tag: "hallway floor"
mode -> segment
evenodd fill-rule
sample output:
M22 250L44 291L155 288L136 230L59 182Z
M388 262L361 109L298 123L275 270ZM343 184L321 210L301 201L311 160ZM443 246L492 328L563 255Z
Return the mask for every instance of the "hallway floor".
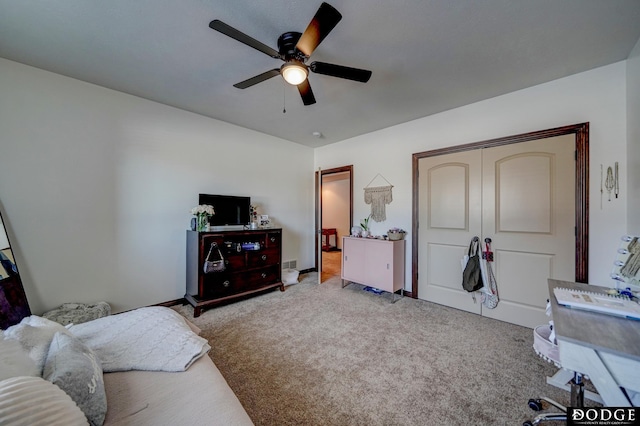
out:
M322 251L322 282L326 281L332 277L336 276L340 277L341 273L341 251L328 251L330 252Z

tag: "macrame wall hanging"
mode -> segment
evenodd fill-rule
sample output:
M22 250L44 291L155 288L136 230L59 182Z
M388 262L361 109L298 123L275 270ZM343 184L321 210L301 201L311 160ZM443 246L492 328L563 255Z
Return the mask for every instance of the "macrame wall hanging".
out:
M392 203L392 191L393 185L378 173L369 183L364 189L364 202L371 205L371 219L377 222L381 222L386 220L386 204ZM383 186L370 186L371 184L377 177L381 177L389 185Z

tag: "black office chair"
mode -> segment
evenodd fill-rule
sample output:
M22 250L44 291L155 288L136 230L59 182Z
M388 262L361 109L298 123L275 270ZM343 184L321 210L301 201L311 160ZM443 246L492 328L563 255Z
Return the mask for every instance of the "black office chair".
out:
M562 411L559 413L543 413L538 415L531 421L525 421L522 426L533 426L548 421L567 421L567 408L559 403L549 398L542 397L537 399L530 399L528 402L529 407L535 411L540 411L548 409L551 406L556 407ZM584 385L581 374L574 372L574 378L571 382L571 407L584 407Z

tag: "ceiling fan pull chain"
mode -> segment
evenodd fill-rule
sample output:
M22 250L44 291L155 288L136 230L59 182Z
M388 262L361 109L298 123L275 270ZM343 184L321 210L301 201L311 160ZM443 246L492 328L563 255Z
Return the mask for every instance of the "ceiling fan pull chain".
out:
M282 84L283 90L283 114L286 113L286 105L285 101L286 93L286 88L283 80L283 86Z

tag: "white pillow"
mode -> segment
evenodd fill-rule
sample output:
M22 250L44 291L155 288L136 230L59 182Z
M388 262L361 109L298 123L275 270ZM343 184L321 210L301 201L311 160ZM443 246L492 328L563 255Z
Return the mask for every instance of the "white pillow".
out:
M18 341L14 340L5 340L3 333L0 333L0 381L9 378L17 376L40 376L35 364L33 361L24 350Z
M4 332L4 336L6 340L13 339L17 340L35 363L39 376L41 376L45 361L49 350L50 344L56 332L60 332L71 336L69 331L63 326L55 322L38 316L32 315L23 319L20 323L7 328Z
M103 378L103 373L101 365L94 352L75 337L61 333L56 333L53 338L43 371L43 378L51 382L67 393L82 411L91 425L96 426L103 425L107 410L107 401Z
M66 393L53 384L39 377L20 376L0 381L0 424L4 426L71 426L88 425L88 421L80 409Z

